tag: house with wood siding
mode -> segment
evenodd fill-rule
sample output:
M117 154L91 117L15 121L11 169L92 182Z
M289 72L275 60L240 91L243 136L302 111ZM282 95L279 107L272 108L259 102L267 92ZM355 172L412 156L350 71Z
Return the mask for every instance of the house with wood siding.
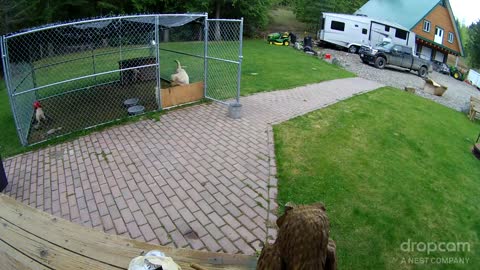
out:
M431 60L436 60L446 63L449 54L456 56L463 56L464 53L459 31L450 4L448 0L370 0L354 13L358 15L365 15L369 17L380 19L397 23L413 31L416 35L415 50L420 57Z

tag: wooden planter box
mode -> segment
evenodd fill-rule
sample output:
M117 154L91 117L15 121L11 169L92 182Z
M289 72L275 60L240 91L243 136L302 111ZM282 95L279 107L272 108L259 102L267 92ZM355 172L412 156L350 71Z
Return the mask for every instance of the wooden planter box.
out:
M426 78L426 83L424 87L424 92L432 94L438 96L444 96L442 95L446 92L447 88L446 86L441 85L429 78L427 80Z
M170 88L161 89L161 94L162 108L166 108L183 104L198 101L205 97L204 96L203 82L197 82L191 84L179 86L169 87Z

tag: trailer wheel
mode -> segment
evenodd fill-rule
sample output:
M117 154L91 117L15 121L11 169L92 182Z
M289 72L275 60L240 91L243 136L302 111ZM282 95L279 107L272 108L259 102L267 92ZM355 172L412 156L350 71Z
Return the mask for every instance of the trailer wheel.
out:
M427 73L427 68L424 66L422 66L418 71L418 76L424 78L426 77Z
M356 54L358 51L358 47L354 45L352 45L348 48L348 52L354 54Z
M386 59L380 56L376 58L374 63L375 67L380 68L378 69L383 69L386 65Z

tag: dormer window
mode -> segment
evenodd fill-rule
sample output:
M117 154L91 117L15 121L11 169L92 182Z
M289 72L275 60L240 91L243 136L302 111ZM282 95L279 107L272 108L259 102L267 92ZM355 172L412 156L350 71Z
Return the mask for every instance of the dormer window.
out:
M449 32L448 37L448 41L449 43L453 43L454 41L454 34L451 32Z
M431 27L431 23L427 20L424 20L423 29L423 31L428 32L430 32Z

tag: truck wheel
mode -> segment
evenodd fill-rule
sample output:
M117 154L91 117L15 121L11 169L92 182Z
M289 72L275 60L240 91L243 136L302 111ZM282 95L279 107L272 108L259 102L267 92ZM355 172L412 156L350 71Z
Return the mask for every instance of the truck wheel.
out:
M353 45L349 47L348 50L349 53L356 54L358 51L358 47L354 45Z
M377 57L375 60L374 64L376 68L383 69L386 65L386 59L382 57Z
M427 68L424 66L422 66L418 71L418 76L424 78L425 78L428 72L427 73Z

